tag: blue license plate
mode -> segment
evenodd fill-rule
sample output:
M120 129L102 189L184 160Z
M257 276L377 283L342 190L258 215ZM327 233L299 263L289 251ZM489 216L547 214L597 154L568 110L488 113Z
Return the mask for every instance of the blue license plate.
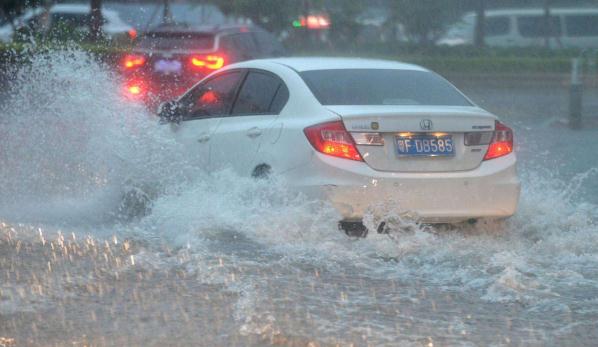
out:
M408 136L397 136L396 139L398 155L401 156L454 156L454 149L452 135L412 135Z

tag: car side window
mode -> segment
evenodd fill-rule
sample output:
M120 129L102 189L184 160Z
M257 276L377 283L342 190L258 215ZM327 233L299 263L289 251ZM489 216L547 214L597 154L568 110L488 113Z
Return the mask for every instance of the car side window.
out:
M237 90L238 86L243 75L243 71L226 72L211 79L197 86L180 100L180 104L184 111L183 119L194 119L204 117L210 117L228 115L231 109Z
M238 54L241 58L241 60L245 60L252 59L258 56L258 52L256 44L253 39L252 35L249 33L242 33L238 34L230 35L235 47L239 50Z
M496 17L490 17L486 19L485 24L485 32L486 36L498 36L505 35L509 34L509 30L510 22L509 17L503 16L498 16Z
M276 38L275 36L269 33L265 32L254 32L253 35L258 46L260 51L260 55L266 57L273 57L282 56L286 54L286 50Z
M284 83L281 83L273 100L270 106L270 113L275 114L279 114L286 105L289 98L289 93L288 89Z
M282 87L286 90L283 82L277 77L271 74L257 71L251 71L247 76L239 93L237 100L234 105L232 115L278 114L281 108L278 104L277 110L272 108L273 102L275 101L279 91ZM282 102L278 101L279 105Z
M521 16L517 18L517 23L519 31L522 37L536 38L544 36L544 16ZM560 18L556 16L551 16L548 22L549 28L549 32L550 36L561 36L561 31Z
M583 37L598 36L598 15L569 15L565 16L565 20L567 29L567 36L572 37Z

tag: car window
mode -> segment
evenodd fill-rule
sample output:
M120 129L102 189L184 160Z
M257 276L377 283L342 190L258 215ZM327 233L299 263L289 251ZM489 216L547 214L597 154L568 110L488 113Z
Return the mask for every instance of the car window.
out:
M306 71L299 73L319 102L323 105L426 105L459 106L471 106L470 102L454 87L448 82L434 73L423 71L388 69L331 69Z
M138 45L139 48L154 50L179 50L177 49L187 50L191 49L198 50L203 50L212 49L214 45L214 35L205 33L173 32L160 32L150 32L140 38Z
M238 53L242 60L249 59L256 57L258 52L256 45L251 34L249 33L243 33L231 35L231 39L235 47L239 51Z
M202 117L220 116L229 114L242 75L242 71L234 71L230 72L226 72L207 81L196 87L181 99L181 105L185 112L184 118L190 119Z
M505 35L509 34L509 26L510 22L508 17L503 16L499 17L489 17L485 19L485 35L489 37L494 36L498 36Z
M234 115L267 114L271 112L271 107L279 89L283 84L280 79L270 74L255 71L251 71L248 75L240 90L239 95L235 103L232 114ZM277 110L277 113L281 110Z
M289 98L289 92L285 84L283 83L282 82L278 89L270 107L270 113L273 114L279 114L282 110L286 104Z
M272 34L265 32L254 32L253 35L260 52L261 56L268 57L273 57L285 55L286 51L277 39Z
M517 18L517 22L519 33L524 37L544 37L545 33L544 28L544 16L522 16ZM549 36L560 36L561 34L560 18L555 16L551 16L549 22Z
M573 37L577 37L598 36L598 15L569 15L565 16L565 20L567 31L567 35Z

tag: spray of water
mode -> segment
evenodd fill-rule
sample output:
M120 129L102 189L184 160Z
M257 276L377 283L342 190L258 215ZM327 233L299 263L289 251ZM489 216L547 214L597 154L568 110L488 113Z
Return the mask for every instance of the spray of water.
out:
M396 213L386 205L372 206L364 221L372 229L385 219L388 234L371 233L366 239L354 240L337 231L338 214L325 202L312 200L288 190L283 179L257 180L240 177L227 170L207 175L186 158L188 150L180 147L144 108L122 98L119 79L86 53L73 49L38 55L17 73L9 97L0 109L0 219L0 249L9 253L24 243L31 245L28 255L33 265L52 266L52 272L36 273L36 282L52 295L11 296L11 300L0 301L0 314L41 310L43 303L68 303L67 297L80 295L79 287L147 286L147 290L159 290L159 283L168 283L169 292L162 293L178 309L220 298L218 303L232 318L220 318L228 333L238 338L257 337L259 342L294 341L292 336L338 343L362 341L383 345L396 343L398 324L408 344L427 334L433 328L451 338L464 338L463 331L488 329L482 322L469 319L468 315L482 316L504 328L494 317L514 313L500 311L497 305L514 305L515 315L546 325L545 338L570 334L578 329L557 319L574 311L583 322L598 314L598 244L597 205L579 199L579 192L596 181L598 169L592 169L564 182L552 168L525 166L521 169L524 189L518 215L506 221L444 227L421 226L414 215ZM150 199L151 210L145 216L124 222L117 217L125 193L133 191ZM1 290L16 294L25 288L11 279ZM453 296L446 303L446 311L431 309L449 293ZM207 330L200 332L215 344L227 344ZM131 308L129 325L145 311ZM491 335L476 342L494 342ZM58 260L49 256L60 249ZM346 321L337 317L358 317Z
M39 221L55 223L98 222L114 216L114 208L130 184L141 186L152 183L160 183L184 176L185 166L181 151L167 138L159 135L160 130L154 118L142 106L124 100L118 78L89 54L73 48L57 52L48 52L35 55L30 64L24 65L16 72L7 99L0 110L0 146L2 153L0 160L0 207L3 217L23 221Z

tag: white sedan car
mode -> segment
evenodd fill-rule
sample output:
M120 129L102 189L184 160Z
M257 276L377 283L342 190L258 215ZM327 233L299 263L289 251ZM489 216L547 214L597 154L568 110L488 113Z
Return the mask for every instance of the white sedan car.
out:
M231 167L240 175L252 176L282 175L290 184L308 195L328 200L342 215L341 227L350 231L361 230L360 221L370 206L387 202L399 212L413 213L424 223L452 223L482 218L501 219L515 214L520 192L513 142L513 132L493 115L477 106L447 81L436 74L418 66L389 61L358 59L320 58L280 58L249 61L228 66L208 76L177 100L163 105L160 112L163 123L170 123L174 136L192 151L197 164L210 171Z

